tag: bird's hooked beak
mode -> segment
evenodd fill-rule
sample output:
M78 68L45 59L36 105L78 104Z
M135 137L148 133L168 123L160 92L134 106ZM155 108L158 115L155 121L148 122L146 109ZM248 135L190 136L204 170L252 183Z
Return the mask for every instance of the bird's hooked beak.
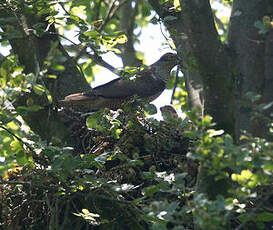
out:
M174 54L169 58L173 61L171 61L174 65L175 66L179 65L180 67L182 60L177 54Z
M180 67L181 61L181 60L177 54L172 54L174 55L169 56L169 60L170 58L169 62L172 67L179 65Z

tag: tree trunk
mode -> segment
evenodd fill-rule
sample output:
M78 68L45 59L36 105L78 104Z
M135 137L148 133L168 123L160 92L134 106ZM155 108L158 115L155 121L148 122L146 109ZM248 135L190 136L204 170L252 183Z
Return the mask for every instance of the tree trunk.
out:
M250 1L242 0L235 0L233 3L233 7L230 22L230 27L228 41L230 47L233 53L235 53L234 59L240 84L239 87L239 92L237 100L238 108L236 112L236 131L238 135L241 130L245 130L256 136L265 137L269 137L267 123L262 116L255 116L254 112L259 104L267 104L273 101L273 69L272 65L273 61L273 33L272 29L264 34L259 33L259 29L254 26L255 22L262 21L264 16L272 16L273 8L273 2L269 0L254 0ZM254 107L253 104L247 96L249 92L262 97L256 101ZM273 110L272 106L261 113L268 116Z
M182 70L188 94L188 103L191 109L198 112L201 118L203 114L204 105L203 88L203 82L197 65L194 57L191 53L192 51L190 43L186 31L185 23L181 14L172 10L173 6L169 1L161 5L155 0L149 0L149 2L164 23L170 34L177 48L177 53L181 58ZM171 17L171 21L167 19Z
M135 38L134 34L135 22L135 17L138 12L138 3L136 0L135 5L133 8L131 1L127 1L121 6L120 13L120 27L121 31L125 32L126 36L127 36L128 40L126 43L119 46L121 51L121 56L124 66L133 66L137 67L142 65L142 62L138 59L136 57L136 52L134 48L134 44Z
M18 56L20 62L24 67L25 74L34 73L38 83L44 84L49 91L53 99L53 102L56 102L69 94L90 89L90 87L82 75L77 68L76 65L64 50L59 42L58 37L53 26L51 26L48 32L39 37L33 34L33 25L39 23L43 23L45 28L47 27L47 23L41 18L21 12L14 15L14 12L10 12L8 8L0 12L1 18L13 18L10 24L1 25L2 30L16 31L20 33L20 38L9 39L9 41L13 49ZM46 95L38 95L33 92L19 96L15 103L15 107L20 106L29 106L29 102L43 107L43 109L34 112L30 111L23 114L22 116L34 132L41 136L45 140L50 141L56 139L63 143L67 143L68 145L75 146L75 142L68 133L70 133L57 112L48 101ZM47 77L40 74L45 61L53 43L56 45L55 54L61 61L54 63L65 67L63 71L57 71L49 67L47 74L53 74L57 76L57 78L53 80L48 79Z
M259 1L255 0L249 1L234 0L228 41L227 45L222 43L215 27L214 20L209 0L196 0L198 1L186 0L180 1L182 11L173 11L173 4L169 2L162 4L154 0L148 0L164 23L169 31L176 46L179 56L182 57L182 65L188 69L184 73L191 107L202 107L204 114L208 114L212 116L217 128L222 129L233 137L235 141L239 141L240 130L245 130L262 137L266 137L266 122L257 118L252 120L251 113L254 109L249 103L245 105L241 102L247 101L246 97L246 93L251 91L262 96L258 103L262 104L270 103L273 97L272 50L272 30L264 35L259 34L258 30L253 24L258 20L262 20L265 15L272 15L272 1ZM207 175L207 169L202 166L198 178L197 191L206 193L211 199L215 198L219 194L225 194L229 185L224 181L220 181L219 189L217 193L213 193L211 187L215 185L214 177ZM272 111L273 105L266 110L267 117Z

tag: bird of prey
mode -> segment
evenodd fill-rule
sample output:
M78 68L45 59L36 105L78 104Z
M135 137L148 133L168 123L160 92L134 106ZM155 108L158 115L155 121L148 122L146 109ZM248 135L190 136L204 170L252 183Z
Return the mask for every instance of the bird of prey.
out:
M59 101L59 105L64 107L81 108L86 109L91 112L97 111L103 108L107 108L115 110L121 107L123 103L131 99L135 95L141 98L147 99L149 103L150 102L159 96L163 92L166 87L167 82L170 76L170 72L173 67L178 64L178 58L176 54L170 53L166 53L156 62L143 70L138 72L132 76L128 79L120 78L113 80L107 83L94 88L90 91L79 93L73 94L66 96L64 100Z

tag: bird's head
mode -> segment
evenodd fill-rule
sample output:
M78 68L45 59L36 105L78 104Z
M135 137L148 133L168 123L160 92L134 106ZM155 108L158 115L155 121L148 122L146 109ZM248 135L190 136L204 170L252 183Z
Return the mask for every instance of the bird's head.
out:
M167 71L171 71L171 69L175 66L179 64L179 59L177 55L173 53L167 53L163 55L158 61L158 63L162 66L163 66L169 70Z

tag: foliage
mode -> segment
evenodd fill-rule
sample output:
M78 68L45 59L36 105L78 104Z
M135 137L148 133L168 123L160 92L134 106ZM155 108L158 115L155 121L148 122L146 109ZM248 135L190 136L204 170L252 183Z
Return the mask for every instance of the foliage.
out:
M55 217L63 220L63 226L68 226L71 220L75 220L80 226L84 226L84 221L90 226L102 226L102 230L117 218L105 213L96 202L115 202L132 207L139 223L144 220L150 229L183 229L192 228L196 223L203 229L222 229L246 226L251 228L264 229L272 220L270 200L272 195L272 167L273 143L246 135L242 137L246 142L239 146L234 145L231 137L213 129L210 118L206 117L200 122L193 117L192 122L180 119L161 122L144 118L137 110L135 114L131 114L130 119L120 112L117 114L106 111L101 115L103 127L111 127L100 131L92 130L85 133L86 152L75 156L70 148L61 148L46 144L34 135L30 136L28 141L29 149L20 149L26 157L33 154L30 149L35 150L35 158L18 159L15 167L5 172L6 185L2 185L2 210L9 210L6 214L8 218L2 220L5 226L12 223L33 224L37 218L45 224L47 217L38 215L35 210L42 206L44 211L39 214L51 212L51 222ZM199 163L210 168L210 174L217 175L217 179L227 178L232 185L227 197L220 196L215 200L210 200L203 194L197 192L195 184ZM19 213L13 212L14 199L8 199L12 194L16 195L17 204L20 210L26 207L27 203L33 204L27 209L31 217L24 217ZM118 136L112 127L114 120L121 132ZM100 201L91 201L89 196L102 196ZM17 142L19 149L26 145ZM33 200L39 200L39 206L36 206ZM58 202L58 207L52 207L54 202ZM21 157L14 149L16 156ZM83 201L83 193L87 200ZM67 213L60 212L63 208ZM69 214L69 220L64 216ZM75 217L82 217L83 221Z

